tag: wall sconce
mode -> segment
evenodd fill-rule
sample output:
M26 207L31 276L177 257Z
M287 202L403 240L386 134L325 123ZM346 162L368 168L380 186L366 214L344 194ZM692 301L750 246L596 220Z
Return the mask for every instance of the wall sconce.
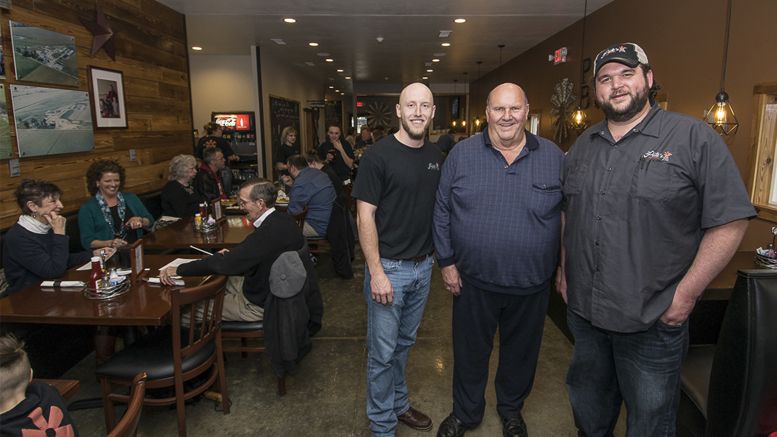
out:
M466 121L464 120L462 120L462 127L466 127Z
M715 102L705 115L704 120L707 123L721 135L730 135L735 134L738 128L739 124L729 100L728 95L725 91L725 77L727 61L727 54L729 39L732 0L728 0L728 11L725 44L723 72L721 90L716 96Z
M587 116L580 106L583 98L583 85L585 73L584 66L584 57L585 37L586 29L587 7L587 0L586 0L584 8L583 26L581 42L581 52L580 56L581 62L581 83L579 87L578 106L576 111L572 115L572 124L578 136L581 135L588 125Z
M579 105L577 109L572 115L572 124L577 134L580 135L587 128L588 124L587 117L586 113L582 110Z
M452 121L452 126L455 127L456 127L456 121L454 121L456 120Z

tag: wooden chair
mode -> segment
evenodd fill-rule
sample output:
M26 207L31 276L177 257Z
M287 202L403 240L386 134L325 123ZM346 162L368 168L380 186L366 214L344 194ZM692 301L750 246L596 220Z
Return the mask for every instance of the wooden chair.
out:
M296 220L300 227L300 229L304 231L305 218L308 210L307 205L305 205L303 209L303 210L298 213L286 213Z
M226 276L220 276L206 284L187 289L174 289L170 291L172 312L172 325L156 331L142 338L115 355L96 370L101 385L107 432L112 431L115 425L114 402L130 403L130 396L112 392L112 385L131 386L135 375L142 371L148 374L146 388L174 388L174 395L163 398L144 398L143 404L153 406L176 405L177 409L179 436L187 436L184 402L204 392L214 385L222 396L224 414L229 414L230 408L223 358L221 322ZM211 370L210 376L196 388L185 391L184 383ZM183 323L181 314L189 313L189 320L195 320L191 327ZM199 308L203 313L201 317L197 314Z
M129 405L124 415L113 431L108 434L108 437L134 437L136 436L144 398L145 394L145 385L147 376L143 371L133 379Z
M253 322L226 321L222 323L222 337L229 339L240 339L240 345L223 345L223 352L241 352L242 358L246 358L248 352L264 353L267 349L263 346L251 346L248 339L260 340L264 338L263 321ZM278 378L278 394L282 396L286 394L285 378Z
M32 382L40 381L50 385L56 389L57 389L60 395L63 399L68 400L74 396L80 389L80 382L77 380L46 379L39 379L35 378Z

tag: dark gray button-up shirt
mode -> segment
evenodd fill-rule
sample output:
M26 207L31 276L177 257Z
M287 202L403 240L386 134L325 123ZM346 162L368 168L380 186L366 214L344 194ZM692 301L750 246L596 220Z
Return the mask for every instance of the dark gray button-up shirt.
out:
M739 172L724 142L717 133L700 120L685 115L664 111L653 102L651 110L642 122L617 142L612 137L605 120L583 133L570 150L564 163L562 173L565 219L566 275L570 308L595 326L618 332L636 332L648 329L670 307L677 286L693 262L706 229L756 215Z

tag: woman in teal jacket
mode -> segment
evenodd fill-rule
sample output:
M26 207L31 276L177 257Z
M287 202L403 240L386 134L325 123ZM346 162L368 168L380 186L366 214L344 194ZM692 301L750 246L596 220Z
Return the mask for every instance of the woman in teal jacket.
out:
M108 247L114 247L119 244L128 244L143 236L143 229L149 229L155 221L134 193L121 193L125 180L125 169L115 161L109 160L99 160L90 165L86 177L88 190L94 197L81 206L78 217L82 246L87 250Z

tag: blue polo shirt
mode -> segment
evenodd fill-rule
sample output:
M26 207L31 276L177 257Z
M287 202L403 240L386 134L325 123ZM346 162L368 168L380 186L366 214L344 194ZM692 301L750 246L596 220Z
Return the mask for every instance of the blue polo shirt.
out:
M452 149L443 166L434 213L434 239L439 267L455 264L463 278L479 288L504 294L527 295L545 289L557 265L560 241L560 216L562 196L560 174L565 154L552 142L526 132L526 144L517 158L510 164L491 144L488 131L460 142Z
M303 210L305 205L309 207L304 221L309 224L322 238L326 236L333 203L336 198L335 190L328 176L320 170L313 168L307 167L302 169L295 179L289 191L290 202L288 208L288 213L297 213Z

